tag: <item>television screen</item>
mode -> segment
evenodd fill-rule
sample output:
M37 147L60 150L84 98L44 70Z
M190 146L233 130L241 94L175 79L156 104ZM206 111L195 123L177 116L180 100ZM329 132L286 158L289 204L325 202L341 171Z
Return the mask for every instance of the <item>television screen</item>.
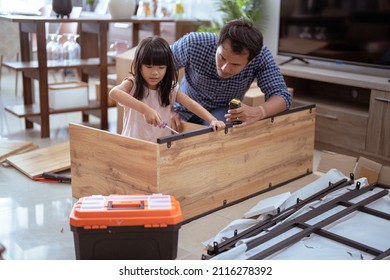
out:
M293 59L314 59L327 60L339 63L355 64L390 69L390 0L280 0L280 24L278 48L278 54L289 56Z

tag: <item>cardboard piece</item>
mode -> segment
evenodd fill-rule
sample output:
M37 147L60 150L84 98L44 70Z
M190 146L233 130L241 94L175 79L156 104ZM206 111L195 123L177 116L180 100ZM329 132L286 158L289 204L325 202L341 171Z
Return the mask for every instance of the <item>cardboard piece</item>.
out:
M70 168L70 157L69 142L65 142L63 143L54 145L44 148L37 149L35 150L18 155L15 155L7 158L7 162L27 176L32 179L39 177L45 172L55 173L57 172L66 170Z
M313 165L315 118L315 107L305 107L270 118L262 120L242 128L230 128L226 130L193 135L181 138L171 142L160 144L127 137L93 128L70 123L70 139L72 186L72 195L76 198L97 194L105 195L114 194L143 194L160 193L174 196L181 203L184 219L189 219L215 210L268 189L272 186L277 186L306 175L312 171Z
M246 92L244 97L242 101L245 104L251 106L259 106L265 102L265 96L264 94L259 87L258 87L256 82L253 82L247 92ZM288 88L289 93L293 96L294 90L293 88Z
M135 46L127 51L124 52L116 56L115 62L117 78L116 82L119 84L123 79L129 75L132 62L135 54L136 48Z
M342 172L345 176L349 177L350 173L353 173L355 169L357 158L355 157L345 155L323 150L325 151L321 151L320 158L318 166L317 171L324 173L328 172L331 169L336 169Z
M264 103L265 101L265 96L264 94L257 85L257 83L255 82L253 82L248 90L245 95L242 102L247 105L252 106L258 106Z
M100 101L100 81L98 81L95 83L96 99L98 101ZM110 106L115 106L116 104L116 103L108 94L107 97L107 105ZM112 89L114 85L108 84L107 87L107 94Z
M355 174L355 178L359 178L363 177L367 178L369 184L377 183L379 178L379 175L381 171L382 165L376 162L369 159L360 156L356 166L354 174Z
M378 181L378 183L390 186L390 166L382 166L379 176Z

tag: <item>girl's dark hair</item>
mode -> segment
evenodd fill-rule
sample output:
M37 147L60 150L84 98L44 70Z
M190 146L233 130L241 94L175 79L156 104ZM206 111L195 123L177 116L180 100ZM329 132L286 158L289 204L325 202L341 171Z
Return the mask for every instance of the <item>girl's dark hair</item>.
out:
M131 71L135 78L137 84L134 96L137 100L142 100L144 96L144 92L143 85L146 83L141 74L141 70L142 64L149 65L167 65L167 70L165 75L161 81L159 87L160 104L164 107L170 105L170 99L169 99L171 90L177 85L178 79L178 67L173 55L170 47L167 41L161 37L157 36L152 36L144 39L140 42L136 50L134 59L132 64Z
M236 19L227 23L221 28L218 40L218 46L222 45L226 40L230 40L232 49L235 54L241 54L246 48L249 52L248 60L251 61L255 56L259 54L263 45L263 36L260 30L255 27L252 22L244 19Z

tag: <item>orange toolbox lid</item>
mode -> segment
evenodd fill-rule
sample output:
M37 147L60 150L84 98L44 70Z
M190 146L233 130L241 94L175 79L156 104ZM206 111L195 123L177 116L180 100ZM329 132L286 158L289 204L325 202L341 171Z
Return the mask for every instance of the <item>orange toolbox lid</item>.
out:
M175 225L182 222L182 214L179 202L173 196L158 194L150 195L110 195L108 196L96 195L80 198L74 205L70 217L70 224L75 227L82 227L85 229L102 229L115 226L143 226L147 228L153 228L166 227L170 225Z

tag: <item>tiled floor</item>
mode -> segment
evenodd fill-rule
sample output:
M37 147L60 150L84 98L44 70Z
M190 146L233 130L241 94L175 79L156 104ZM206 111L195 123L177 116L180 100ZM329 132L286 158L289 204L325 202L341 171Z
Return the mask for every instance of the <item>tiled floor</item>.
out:
M69 215L75 200L71 194L71 185L67 184L40 182L33 181L12 167L0 166L0 241L7 249L3 256L7 259L28 260L36 259L41 260L51 259L62 260L75 259L75 251L72 232L69 225ZM313 174L285 186L252 198L183 225L179 231L178 259L200 259L205 250L201 242L211 238L233 220L243 217L243 214L263 198L287 191L293 191L317 178L317 175ZM67 126L69 122L81 122L81 113L60 114L51 116L51 139L41 139L39 127L26 131L24 127L24 120L17 118L4 110L4 105L18 104L23 102L20 90L16 97L14 91L14 74L4 72L1 83L0 104L0 138L9 139L29 140L42 147L68 140L68 131ZM116 131L116 114L115 109L110 109L109 115L110 131ZM91 119L91 125L97 125L100 121ZM315 166L319 153L315 152Z

